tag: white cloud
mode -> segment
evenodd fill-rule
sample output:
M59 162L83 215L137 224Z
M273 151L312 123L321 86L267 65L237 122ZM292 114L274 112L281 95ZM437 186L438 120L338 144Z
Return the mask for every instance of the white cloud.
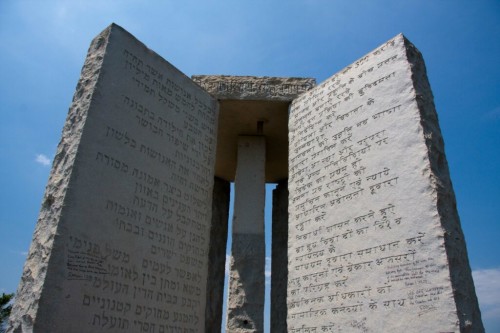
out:
M271 277L271 257L267 257L266 255L265 264L265 271L266 281L267 283L267 279Z
M231 256L227 254L226 254L225 269L225 273L226 279L229 275L230 264Z
M51 162L51 161L46 155L42 154L37 154L36 157L35 161L40 164L44 166L49 166Z
M500 318L500 268L493 269L476 270L472 272L477 295L481 310L483 319L489 319Z
M500 268L498 269L491 269L477 270L473 271L473 277L475 282L477 294L481 297L482 304L489 305L495 304L500 302Z
M27 256L28 252L29 251L18 251L10 250L11 253L25 257Z
M270 288L271 284L271 257L266 256L265 261L265 284L266 288Z
M497 107L484 114L483 113L482 119L485 120L496 120L500 119L500 106L497 106Z

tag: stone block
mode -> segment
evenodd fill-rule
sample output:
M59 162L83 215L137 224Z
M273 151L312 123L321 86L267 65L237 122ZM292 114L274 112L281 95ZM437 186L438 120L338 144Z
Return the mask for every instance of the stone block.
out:
M240 136L238 140L238 164L236 174L234 208L232 228L232 240L227 309L227 332L242 333L246 332L251 333L263 332L264 324L265 249L264 226L265 176L264 172L266 143L263 136Z
M139 332L204 331L205 301L212 202L212 194L218 110L216 101L187 77L114 23L93 40L88 53L57 151L35 232L10 320L9 332Z
M307 91L316 85L316 80L313 78L299 78L240 76L210 75L192 75L193 81L197 83L213 96L220 100L257 100L290 102L300 94Z
M421 54L404 36L400 34L293 101L289 121L289 221L288 332L324 331L348 332L483 332L480 316L457 212L432 95Z

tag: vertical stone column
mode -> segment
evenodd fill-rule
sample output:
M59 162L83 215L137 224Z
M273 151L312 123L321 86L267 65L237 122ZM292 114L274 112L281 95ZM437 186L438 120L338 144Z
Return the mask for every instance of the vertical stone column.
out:
M271 278L271 332L276 333L287 333L287 327L286 318L287 312L287 306L286 302L287 296L288 266L287 267L288 257L287 251L288 235L288 187L287 180L279 182L273 193L272 228L272 256L271 269L272 273Z
M220 331L222 319L222 314L226 250L228 230L228 222L230 195L230 185L228 181L215 177L214 182L212 209L212 217L210 233L209 260L206 295L207 294L205 316L205 331L207 333Z
M265 183L265 140L263 136L240 136L238 140L238 149L237 166L235 182L235 198L233 224L231 265L230 269L229 296L227 314L227 332L263 332L264 287L265 283L265 250L264 227Z

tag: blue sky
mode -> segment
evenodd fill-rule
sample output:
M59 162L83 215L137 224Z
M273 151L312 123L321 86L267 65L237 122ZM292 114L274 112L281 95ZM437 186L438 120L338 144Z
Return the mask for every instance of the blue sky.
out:
M161 1L22 1L0 0L0 67L1 71L0 90L0 203L0 262L2 266L0 277L0 292L12 292L16 290L37 217L50 166L73 93L91 39L112 22L119 24L186 74L209 74L314 77L321 82L401 31L423 52L444 138L447 156L485 325L488 332L500 332L500 176L498 170L500 154L500 1L430 1L316 0L260 1L193 0Z

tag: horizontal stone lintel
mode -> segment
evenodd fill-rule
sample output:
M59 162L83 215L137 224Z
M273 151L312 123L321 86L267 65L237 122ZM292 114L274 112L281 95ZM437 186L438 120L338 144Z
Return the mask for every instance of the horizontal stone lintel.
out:
M193 75L192 80L198 84L213 96L218 99L255 100L285 101L290 102L300 94L305 92L316 86L316 79L312 78L282 77L267 77L245 76L209 75Z

